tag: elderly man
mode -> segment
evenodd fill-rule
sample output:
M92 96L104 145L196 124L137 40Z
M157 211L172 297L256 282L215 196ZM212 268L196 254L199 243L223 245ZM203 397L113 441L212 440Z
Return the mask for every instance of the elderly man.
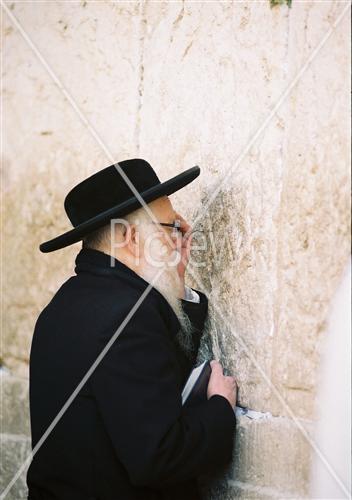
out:
M65 198L65 210L75 228L39 246L43 252L50 252L82 240L83 246L76 258L75 273L59 289L37 319L30 353L30 404L32 443L35 453L27 475L30 500L162 500L196 500L200 498L197 480L199 476L214 472L231 461L233 451L235 424L236 383L233 377L223 375L221 364L213 360L206 398L195 405L182 406L182 388L195 362L207 312L207 299L203 293L185 286L184 277L190 249L190 228L181 215L175 212L168 196L199 176L199 167L194 167L162 183L148 162L141 159L124 160L99 171L73 188ZM41 438L57 415L61 416L41 443Z

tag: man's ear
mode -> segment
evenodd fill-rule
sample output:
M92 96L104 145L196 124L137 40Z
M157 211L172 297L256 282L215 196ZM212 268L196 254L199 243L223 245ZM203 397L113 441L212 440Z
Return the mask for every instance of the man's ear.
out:
M126 228L125 237L125 241L128 249L133 256L139 258L139 234L137 228L135 224L129 224Z

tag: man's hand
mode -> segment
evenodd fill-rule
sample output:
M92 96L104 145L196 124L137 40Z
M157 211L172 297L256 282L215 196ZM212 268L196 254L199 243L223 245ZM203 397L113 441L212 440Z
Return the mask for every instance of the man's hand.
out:
M207 392L207 396L208 400L212 395L218 394L224 396L229 402L234 409L236 404L237 392L237 385L235 379L231 376L227 376L223 375L223 371L222 366L219 361L213 359L210 363L212 369L208 385Z
M181 223L180 227L182 234L182 240L179 248L179 243L178 248L181 254L181 259L177 267L177 270L184 287L184 280L186 268L190 257L191 243L192 238L191 231L191 227L183 217L177 212L175 218L179 219Z

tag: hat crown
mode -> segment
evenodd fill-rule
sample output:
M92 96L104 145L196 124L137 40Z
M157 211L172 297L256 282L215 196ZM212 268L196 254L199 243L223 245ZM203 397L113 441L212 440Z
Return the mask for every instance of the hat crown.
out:
M145 160L136 158L123 161L117 163L109 166L95 173L75 186L67 195L64 202L65 211L72 224L74 227L93 217L97 214L110 209L117 205L126 201L135 195L123 177L118 170L119 166L139 193L160 184L160 180L151 165Z

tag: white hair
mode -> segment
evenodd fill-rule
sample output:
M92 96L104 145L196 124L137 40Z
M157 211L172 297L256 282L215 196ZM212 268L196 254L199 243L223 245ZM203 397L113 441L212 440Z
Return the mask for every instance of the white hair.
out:
M193 352L193 344L192 335L193 327L187 315L183 310L181 301L178 295L181 284L176 265L167 265L172 262L176 262L175 255L176 250L170 255L165 250L165 245L160 238L156 237L160 230L159 226L152 226L149 214L142 207L126 215L122 222L117 222L113 219L107 224L95 231L87 235L83 240L83 248L91 248L99 250L105 248L111 248L112 243L111 236L112 223L114 223L115 234L124 234L125 228L127 224L133 224L137 226L137 230L144 241L149 241L147 249L148 253L145 264L139 273L142 278L151 283L160 270L160 266L154 266L152 261L156 259L159 263L164 261L163 271L153 285L163 296L167 301L176 315L182 327L176 335L176 341L187 356L190 357ZM150 261L147 257L151 257Z

